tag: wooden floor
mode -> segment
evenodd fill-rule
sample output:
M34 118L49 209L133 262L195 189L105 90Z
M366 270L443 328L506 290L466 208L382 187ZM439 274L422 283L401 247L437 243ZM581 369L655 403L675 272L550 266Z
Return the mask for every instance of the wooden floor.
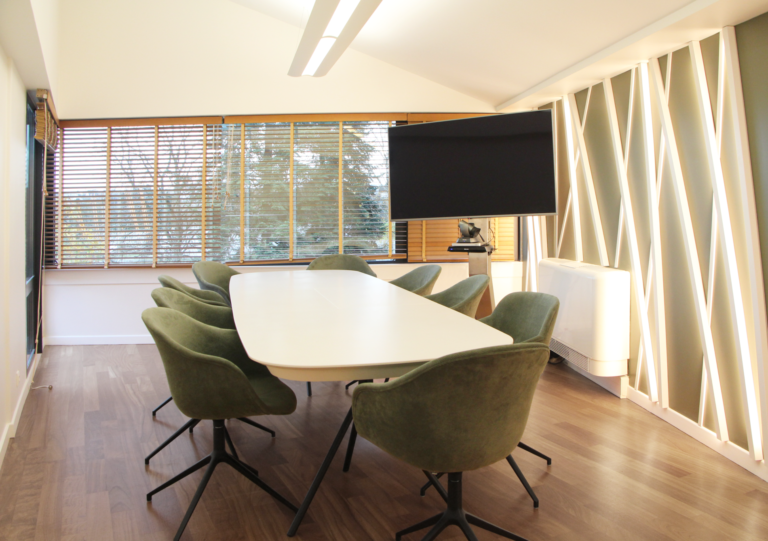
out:
M563 366L550 366L541 380L524 441L553 457L553 466L519 449L514 455L542 501L537 511L506 462L466 474L464 500L467 510L532 540L768 540L768 485L632 403L615 398ZM149 411L169 394L158 353L154 346L47 347L34 383L54 385L53 390L32 390L0 473L0 540L88 541L171 540L203 473L197 473L147 502L144 493L207 454L211 444L211 423L201 423L193 435L185 434L144 467L143 457L186 420L172 404L152 418ZM443 510L443 505L432 489L425 499L417 495L424 475L367 443L359 439L351 471L343 475L341 453L337 456L296 538L300 541L357 541L394 539L394 532ZM304 383L291 383L300 401L292 416L258 419L278 432L276 438L233 420L229 428L241 457L258 469L262 478L297 503L303 497L352 400L342 383L315 383L313 398L307 398ZM184 535L184 540L283 540L293 516L244 478L223 466L216 471ZM448 528L439 540L464 539L458 529ZM500 538L477 530L480 541Z

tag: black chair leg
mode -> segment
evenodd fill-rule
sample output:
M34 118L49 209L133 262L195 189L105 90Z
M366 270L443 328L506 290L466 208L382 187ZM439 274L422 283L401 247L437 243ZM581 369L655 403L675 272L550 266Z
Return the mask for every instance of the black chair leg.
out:
M188 427L191 433L193 427L200 423L200 420L196 419L190 419L186 423L167 439L148 455L145 458L145 464L149 464L150 459L163 449L174 440L180 436Z
M311 382L307 382L307 393L310 398L312 395L312 389Z
M353 421L351 432L349 437L347 450L343 467L343 472L348 472L350 467L355 445L357 437L357 431Z
M401 541L402 536L430 526L434 526L421 541L433 541L447 526L452 525L458 526L469 541L477 541L477 538L471 528L470 524L515 541L526 541L525 539L490 523L465 512L462 503L462 473L448 473L447 508L445 512L401 531L396 533L396 540ZM425 472L433 483L431 474ZM434 482L439 483L435 478Z
M158 411L170 402L172 401L172 397L170 397L164 401L152 411L152 417L156 417L157 410Z
M271 434L271 435L274 439L276 432L262 425L247 418L238 418L238 420L245 423L260 429Z
M522 442L518 443L518 447L534 455L546 460L548 466L552 464L552 459L546 455L527 445Z
M347 390L353 385L360 382L358 381L360 380L354 380L345 385L345 390Z
M254 470L227 452L225 447L228 436L223 420L214 421L214 445L211 454L201 460L186 470L147 494L147 501L151 502L152 496L207 465L208 466L195 494L175 536L173 541L179 541L217 465L221 463L227 464L293 511L297 512L297 507L274 490L256 475Z
M236 450L234 446L229 433L227 429L225 427L224 434L226 442L230 449L231 453L235 458L239 458L237 454Z
M506 458L508 462L514 471L526 490L533 501L534 508L539 508L539 502L538 498L522 472L516 462L510 454Z
M427 473L429 472L424 472L426 473L429 480L428 481L420 490L420 494L422 497L425 496L426 492L429 488L431 486L434 484L432 479L439 479L445 474L443 473L437 473L435 476L431 477Z

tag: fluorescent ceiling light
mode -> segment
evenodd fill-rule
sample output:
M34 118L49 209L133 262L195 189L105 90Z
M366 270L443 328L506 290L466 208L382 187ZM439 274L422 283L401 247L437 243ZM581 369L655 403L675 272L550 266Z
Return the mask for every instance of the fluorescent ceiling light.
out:
M338 38L360 2L360 0L340 0L339 4L334 13L323 34L323 38L328 37Z
M324 59L336 41L336 37L323 37L319 42L302 75L313 76L317 70L320 64Z
M316 0L289 71L288 75L297 77L303 75L319 77L326 74L357 35L381 2L383 0Z

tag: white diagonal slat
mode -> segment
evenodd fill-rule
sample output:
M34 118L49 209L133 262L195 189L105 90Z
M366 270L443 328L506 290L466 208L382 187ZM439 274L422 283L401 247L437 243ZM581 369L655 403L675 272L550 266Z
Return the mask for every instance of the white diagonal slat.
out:
M703 121L707 158L713 185L713 195L718 213L722 248L724 253L724 268L729 295L729 301L736 339L737 355L739 363L742 391L742 397L747 415L749 450L754 460L761 460L763 456L759 417L745 313L732 228L722 167L709 94L700 43L694 40L689 46L691 54L700 115Z
M655 369L655 363L652 348L650 329L647 313L643 306L645 295L642 280L642 271L636 234L635 225L627 174L622 162L622 152L619 128L611 80L607 77L603 82L611 136L611 141L616 167L625 219L625 224L632 272L630 277L636 298L641 330L641 341L643 342L647 360L646 367L651 400L655 402L658 401L658 390Z
M646 176L646 187L648 199L651 234L650 257L647 271L654 285L652 295L655 318L656 349L654 353L657 360L660 402L661 407L665 408L669 407L669 393L666 340L666 324L664 300L663 268L661 246L660 220L657 202L656 167L654 145L649 72L648 74L648 62L639 64L640 84L640 108L643 132L643 145ZM648 287L645 295L652 294Z
M576 141L581 159L580 161L584 178L587 197L590 209L590 213L601 265L605 267L609 265L603 228L596 196L591 168L589 163L583 131L583 126L579 119L574 94L569 94L568 97Z
M569 163L569 177L571 200L572 220L574 237L575 251L575 257L576 261L583 261L582 239L579 206L579 198L578 185L576 173L578 156L577 158L575 148L573 139L574 135L574 130L568 97L563 97L564 117L566 128L566 134L567 152Z
M704 289L693 228L677 145L668 105L664 94L658 59L653 59L650 65L653 82L652 88L661 117L662 129L665 137L672 180L680 223L683 234L687 265L693 293L696 315L706 361L705 363L713 391L713 399L715 407L716 433L720 441L728 441L728 433L721 388L712 335L706 312L706 301L704 297Z

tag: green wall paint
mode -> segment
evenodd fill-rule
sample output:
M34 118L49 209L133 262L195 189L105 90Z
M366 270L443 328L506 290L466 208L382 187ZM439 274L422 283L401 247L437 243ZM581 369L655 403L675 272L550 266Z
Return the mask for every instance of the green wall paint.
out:
M736 26L736 33L739 59L741 68L742 80L754 184L758 223L765 284L765 291L768 292L768 12L751 20Z

